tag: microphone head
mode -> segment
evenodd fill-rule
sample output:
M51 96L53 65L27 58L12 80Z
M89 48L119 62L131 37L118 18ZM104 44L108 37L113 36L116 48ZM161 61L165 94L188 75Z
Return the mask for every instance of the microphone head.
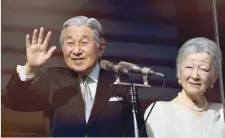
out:
M106 60L101 60L100 63L100 67L103 69L108 70L108 66L110 65L113 66L114 64L113 63Z
M113 68L114 64L114 63L111 62L106 60L101 60L100 63L100 67L103 69L108 70Z
M117 64L115 64L109 61L105 60L101 60L100 62L100 66L101 68L109 71L113 71L118 73L127 74L125 75L129 74L129 71L121 66Z
M129 71L138 73L141 72L142 68L135 64L122 61L118 64Z
M153 74L159 76L164 77L164 74L157 72L153 71L151 68L145 67L140 67L137 65L132 63L124 62L126 61L122 61L119 63L120 67L123 67L121 68L125 69L130 72L138 73L142 73L144 75L151 75Z
M124 68L128 69L126 70L131 70L133 68L134 64L123 61L122 61L118 64L120 65Z

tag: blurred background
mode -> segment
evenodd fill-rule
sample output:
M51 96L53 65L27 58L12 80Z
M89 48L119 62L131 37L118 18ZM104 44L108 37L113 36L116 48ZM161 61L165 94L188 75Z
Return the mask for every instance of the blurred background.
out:
M1 51L2 66L1 69L1 84L2 94L4 94L4 90L12 73L15 69L16 65L24 65L26 60L25 51L25 37L27 33L31 34L35 28L39 30L40 26L52 31L52 38L49 45L56 45L57 49L53 56L45 67L54 66L65 66L59 42L59 36L62 24L68 19L74 16L83 15L96 18L100 21L103 26L107 43L104 59L116 62L125 61L152 68L156 71L161 72L166 76L167 81L160 100L170 100L175 97L180 90L176 77L175 61L178 50L185 41L191 38L201 36L215 40L212 9L212 0L127 0L95 0L29 0L2 0L2 30L1 34L2 38ZM49 121L42 112L18 112L7 109L2 104L2 136L49 136ZM162 81L160 77L153 76L149 78L150 88L138 89L139 96L144 109L154 99L161 89ZM225 0L217 0L217 8L220 42L220 46L224 54L225 36ZM207 94L207 98L211 101L216 102L220 102L219 84L213 90ZM142 83L141 76L134 75L135 82Z

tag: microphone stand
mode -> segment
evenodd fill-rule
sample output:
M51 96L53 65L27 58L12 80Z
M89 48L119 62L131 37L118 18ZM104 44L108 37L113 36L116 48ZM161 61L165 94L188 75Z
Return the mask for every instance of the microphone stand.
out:
M133 84L132 77L133 76L129 75L130 79L131 86L130 89L131 98L132 106L133 119L134 127L134 133L136 138L139 137L139 133L138 128L136 115L137 111L137 106L136 101L137 103L136 98L137 100L136 88Z
M151 88L149 87L152 87L148 84L149 83L145 81L149 80L146 78L149 76L143 75L143 78L144 84L139 84L133 83L132 77L129 73L130 81L130 83L120 82L119 74L116 74L116 78L117 78L115 82L112 85L112 86L115 85L130 86L130 93L131 97L132 109L133 120L134 130L134 134L136 138L139 137L139 134L137 119L136 115L137 111L137 91L136 93L137 87Z

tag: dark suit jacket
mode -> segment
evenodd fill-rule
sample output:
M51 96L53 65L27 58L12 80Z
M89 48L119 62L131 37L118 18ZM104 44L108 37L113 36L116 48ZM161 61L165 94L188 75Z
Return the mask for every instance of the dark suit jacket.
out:
M6 87L6 93L2 97L5 106L12 109L22 111L36 111L43 110L51 119L51 136L74 137L81 137L85 136L96 137L111 137L134 136L133 127L132 110L132 106L129 101L129 88L115 86L111 87L109 86L114 82L113 74L102 70L100 72L99 80L96 92L95 100L91 114L88 122L86 125L85 119L84 104L80 90L80 84L77 75L71 70L67 68L49 68L43 72L38 73L33 80L22 82L15 71ZM138 125L140 130L143 123L143 115L139 110L137 115L139 124ZM111 96L119 96L123 98L123 101L108 101ZM145 132L143 136L147 136Z

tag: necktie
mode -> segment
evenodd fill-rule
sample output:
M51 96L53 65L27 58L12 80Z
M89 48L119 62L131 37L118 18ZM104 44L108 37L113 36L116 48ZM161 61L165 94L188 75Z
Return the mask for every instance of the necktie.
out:
M86 123L88 122L89 116L90 116L93 104L93 100L91 95L91 91L88 85L88 82L90 82L90 78L88 77L83 77L82 83L80 84L82 84L81 87L81 91L82 95L85 105L85 113Z

